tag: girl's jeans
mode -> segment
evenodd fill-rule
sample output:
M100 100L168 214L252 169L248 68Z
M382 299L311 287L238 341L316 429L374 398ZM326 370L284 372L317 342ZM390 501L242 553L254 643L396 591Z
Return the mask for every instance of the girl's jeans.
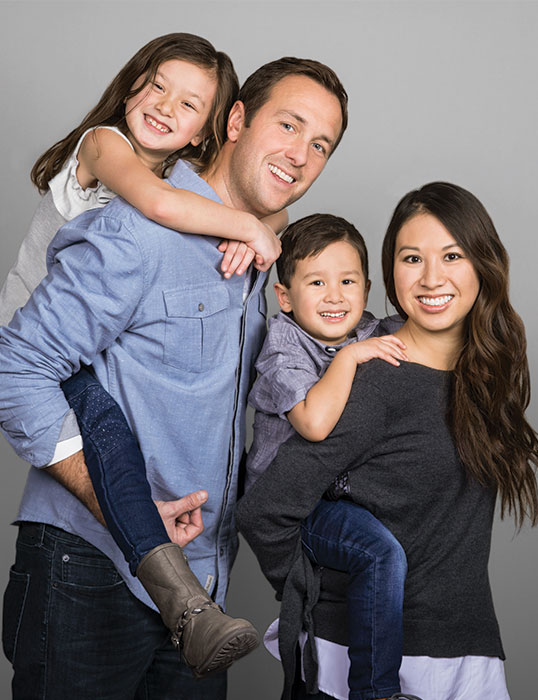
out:
M137 567L144 555L159 545L170 541L161 518L151 496L151 490L146 477L145 462L136 440L120 407L89 370L82 368L78 373L62 383L62 389L77 418L83 442L84 456L91 480L107 526L129 565L131 571L135 576Z
M388 697L400 690L398 673L402 654L402 614L404 583L407 570L406 556L400 544L388 529L367 510L347 500L330 501L321 500L314 511L302 524L303 545L310 559L317 565L349 573L348 601L349 621L349 654L351 665L348 679L350 700L365 700Z

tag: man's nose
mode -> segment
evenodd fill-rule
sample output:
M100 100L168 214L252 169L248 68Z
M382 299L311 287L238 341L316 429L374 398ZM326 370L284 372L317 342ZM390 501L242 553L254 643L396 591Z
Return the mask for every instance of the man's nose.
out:
M308 153L309 143L300 138L295 138L292 143L288 144L285 154L292 164L298 167L304 166L306 164L308 157Z

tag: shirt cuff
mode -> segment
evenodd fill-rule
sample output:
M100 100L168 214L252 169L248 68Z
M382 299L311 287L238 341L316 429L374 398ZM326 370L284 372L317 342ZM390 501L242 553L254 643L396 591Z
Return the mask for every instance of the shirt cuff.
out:
M50 466L64 459L65 459L82 450L83 445L81 435L69 439L58 442L52 459L46 466Z

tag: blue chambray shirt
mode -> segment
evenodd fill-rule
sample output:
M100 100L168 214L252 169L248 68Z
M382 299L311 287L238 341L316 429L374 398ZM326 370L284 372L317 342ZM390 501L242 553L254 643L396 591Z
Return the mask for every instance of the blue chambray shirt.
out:
M265 275L256 275L247 298L243 301L244 277L225 280L220 272L221 255L216 238L178 233L156 224L118 197L104 209L87 212L61 228L48 250L49 273L22 310L17 311L10 325L0 329L0 427L19 455L37 468L51 460L68 406L58 384L79 369L81 363L92 364L100 381L121 406L144 454L153 499L173 500L203 487L210 497L203 509L204 532L185 548L193 571L222 604L225 597L230 567L238 546L232 517L237 491L238 466L244 449L246 399L253 376L253 365L265 335ZM84 538L112 559L135 596L154 607L138 580L130 575L125 560L109 534L74 496L39 468L30 469L17 520L50 523ZM218 201L216 193L183 162L177 162L168 181L172 184Z

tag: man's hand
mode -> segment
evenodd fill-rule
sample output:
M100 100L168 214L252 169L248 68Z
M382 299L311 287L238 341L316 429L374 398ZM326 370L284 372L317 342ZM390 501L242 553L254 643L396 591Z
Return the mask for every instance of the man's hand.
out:
M204 490L200 490L174 501L154 501L165 526L168 535L171 541L183 547L190 542L202 532L204 528L202 520L201 507L208 499L208 493Z

